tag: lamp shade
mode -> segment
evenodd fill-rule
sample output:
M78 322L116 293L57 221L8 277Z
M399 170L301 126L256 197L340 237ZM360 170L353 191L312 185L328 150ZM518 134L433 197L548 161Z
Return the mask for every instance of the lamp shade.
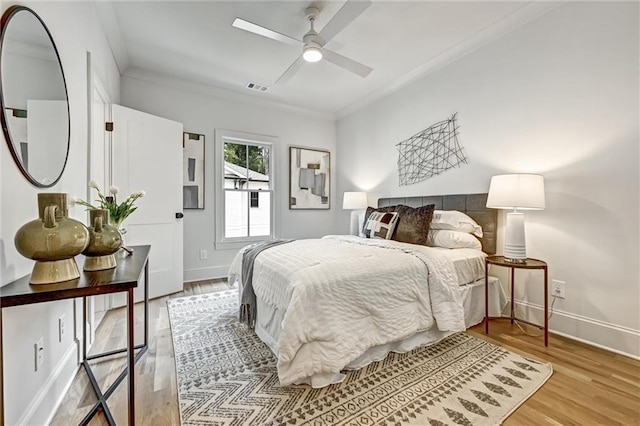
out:
M343 201L343 209L352 210L364 209L368 206L367 199L367 194L364 192L344 192Z
M535 174L507 174L493 176L491 179L488 197L486 207L500 209L541 210L545 209L544 181L543 176Z

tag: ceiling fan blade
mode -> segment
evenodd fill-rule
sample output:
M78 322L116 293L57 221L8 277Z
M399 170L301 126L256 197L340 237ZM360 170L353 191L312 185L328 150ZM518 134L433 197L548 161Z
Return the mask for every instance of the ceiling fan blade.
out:
M319 35L325 43L329 41L341 31L350 23L354 20L371 5L371 0L348 0L342 7L324 27Z
M274 40L293 45L298 46L302 45L303 42L288 36L239 18L235 18L231 26L263 36Z
M373 69L363 64L341 55L325 48L323 48L323 58L332 63L356 74L363 78L368 76L373 70Z
M301 54L289 67L276 81L275 84L283 84L289 81L302 66L306 62Z

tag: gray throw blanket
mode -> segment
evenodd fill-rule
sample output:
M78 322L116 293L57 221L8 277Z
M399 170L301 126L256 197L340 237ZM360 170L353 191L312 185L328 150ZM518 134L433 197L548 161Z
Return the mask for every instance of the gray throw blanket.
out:
M292 239L273 239L275 240L266 241L255 244L246 249L243 254L242 265L242 279L240 283L241 289L241 295L239 315L239 321L245 323L253 329L255 325L256 315L256 296L252 285L254 264L255 259L262 251L272 247L293 241Z

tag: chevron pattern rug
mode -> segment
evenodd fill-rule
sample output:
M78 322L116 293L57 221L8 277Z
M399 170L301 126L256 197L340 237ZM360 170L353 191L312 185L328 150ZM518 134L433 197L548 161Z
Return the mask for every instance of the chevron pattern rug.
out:
M172 299L167 302L174 346L182 425L478 425L497 425L545 383L552 373L551 365L525 358L497 346L463 333L455 334L432 346L419 348L404 354L391 354L384 360L348 373L345 382L320 389L304 386L280 386L277 375L275 357L253 332L237 322L238 296L236 289L222 292Z

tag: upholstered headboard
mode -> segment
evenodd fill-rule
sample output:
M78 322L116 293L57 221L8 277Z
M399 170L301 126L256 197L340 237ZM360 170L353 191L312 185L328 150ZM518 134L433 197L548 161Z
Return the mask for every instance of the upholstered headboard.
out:
M401 204L413 207L419 207L431 204L435 204L435 210L457 210L466 214L472 218L482 227L484 237L480 238L484 252L488 254L496 254L497 226L498 210L486 208L487 194L483 193L481 194L466 194L452 195L430 196L421 196L382 198L378 199L378 207L383 207Z

